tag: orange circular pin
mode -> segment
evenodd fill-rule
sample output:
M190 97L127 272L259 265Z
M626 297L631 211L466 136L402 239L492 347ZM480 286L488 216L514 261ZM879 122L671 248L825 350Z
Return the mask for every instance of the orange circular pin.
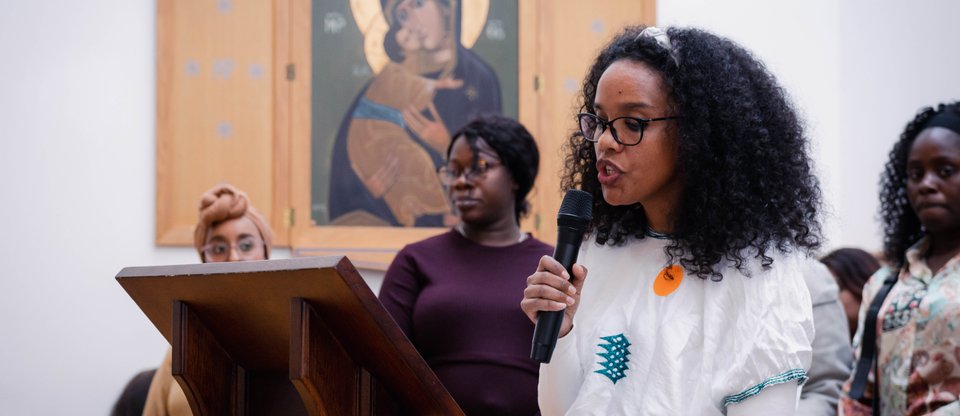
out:
M662 269L657 276L654 282L653 289L655 294L659 296L666 296L674 292L679 286L683 278L683 268L678 265L671 265Z

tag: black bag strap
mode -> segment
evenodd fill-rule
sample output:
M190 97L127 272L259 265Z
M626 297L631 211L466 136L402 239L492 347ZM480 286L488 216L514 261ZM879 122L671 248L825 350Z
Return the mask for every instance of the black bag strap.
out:
M882 286L870 305L865 320L861 340L861 353L856 367L856 371L849 394L852 399L862 402L866 388L869 370L875 365L878 350L877 345L877 335L876 331L878 315L885 299L898 279L899 275L899 270L895 273L891 273L884 281ZM874 384L873 411L874 415L879 415L879 400L877 388L879 383L879 377L877 376Z

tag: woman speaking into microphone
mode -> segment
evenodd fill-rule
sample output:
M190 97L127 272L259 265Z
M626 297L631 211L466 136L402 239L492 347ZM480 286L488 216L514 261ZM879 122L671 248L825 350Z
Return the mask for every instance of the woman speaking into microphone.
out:
M580 188L593 196L592 216L571 278L557 260L545 255L529 278L520 307L533 322L540 311L564 311L559 340L550 363L540 366L539 409L545 415L792 415L810 364L813 333L811 302L801 274L820 243L818 213L820 194L807 152L808 142L796 112L780 85L758 60L734 42L700 30L680 28L630 27L621 32L600 52L583 82L578 128L567 144L563 188Z

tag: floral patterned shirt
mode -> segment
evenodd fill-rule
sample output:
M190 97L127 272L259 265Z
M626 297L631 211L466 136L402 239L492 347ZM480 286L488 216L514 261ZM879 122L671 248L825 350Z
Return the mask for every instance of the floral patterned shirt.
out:
M880 382L880 415L960 415L960 298L960 256L952 258L934 275L928 267L924 258L929 241L925 238L906 251L906 267L901 269L897 281L884 301L877 320ZM883 268L872 276L864 288L857 333L854 340L856 350L855 355L859 356L864 321L867 310L888 275L894 272L891 268ZM872 408L848 397L855 368L849 380L844 384L840 407L840 416L872 415ZM869 404L872 398L876 373L871 369L868 380L864 401Z

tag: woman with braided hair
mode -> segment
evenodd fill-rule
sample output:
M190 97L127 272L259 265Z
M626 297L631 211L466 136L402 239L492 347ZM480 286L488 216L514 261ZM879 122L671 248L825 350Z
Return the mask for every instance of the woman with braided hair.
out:
M844 386L845 395L841 399L841 415L960 415L960 260L960 101L924 109L908 124L890 153L881 182L881 214L884 224L884 254L892 266L883 268L872 276L863 289L858 329L854 339L856 360L853 376Z

